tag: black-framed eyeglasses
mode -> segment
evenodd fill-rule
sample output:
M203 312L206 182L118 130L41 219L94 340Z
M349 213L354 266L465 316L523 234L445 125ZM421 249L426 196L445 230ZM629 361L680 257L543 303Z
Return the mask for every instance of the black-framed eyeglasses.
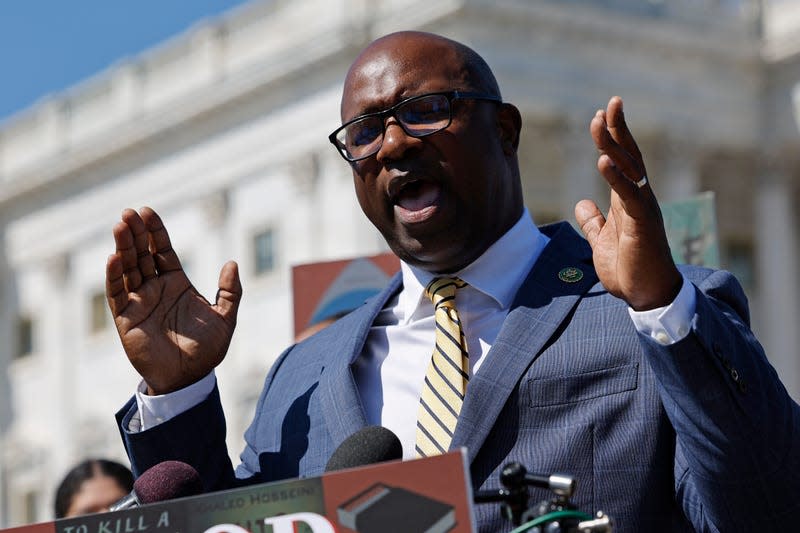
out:
M407 135L414 137L423 137L446 129L452 122L452 101L459 99L469 99L502 102L499 97L487 94L471 92L456 91L438 92L415 96L404 100L385 110L359 116L345 123L329 135L329 140L346 160L352 162L364 159L378 152L383 144L387 117L393 116Z

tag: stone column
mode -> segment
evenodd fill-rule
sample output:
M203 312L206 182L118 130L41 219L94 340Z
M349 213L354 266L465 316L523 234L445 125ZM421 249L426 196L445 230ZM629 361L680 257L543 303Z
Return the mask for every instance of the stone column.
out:
M787 389L795 400L800 400L800 332L797 326L797 320L800 315L800 284L798 280L800 273L797 250L797 225L791 183L784 172L773 170L760 181L755 201L756 205L757 281L761 316L756 318L760 326L759 337L771 362L775 367Z
M323 155L315 149L302 153L297 157L288 162L289 175L293 183L296 202L292 224L287 229L292 233L288 236L293 242L291 249L292 256L288 258L291 263L306 262L321 252L324 246L326 224L322 214L325 208L323 188Z
M48 464L45 468L46 475L54 476L53 472L63 472L79 454L75 430L78 425L76 398L77 368L79 356L76 341L82 334L83 322L76 317L76 309L80 309L71 273L71 261L68 253L59 253L45 260L47 291L51 294L49 302L42 307L41 324L41 355L48 369L43 369L43 375L40 383L45 387L52 386L52 398L57 406L52 412L50 420L54 435L59 435L60 445L48 447ZM42 401L46 396L46 392L42 391L43 397L35 401Z
M0 345L0 528L9 526L8 519L8 497L7 493L8 477L8 472L5 443L12 416L11 407L11 386L9 381L8 368L12 360L14 342L5 342ZM13 279L11 270L6 260L5 221L0 217L0 338L7 339L14 339L15 333L11 325L13 321L15 301L13 289Z
M691 198L699 192L700 178L697 166L696 149L687 142L670 139L663 154L662 169L664 176L652 176L659 181L654 185L660 193L659 201L681 201Z

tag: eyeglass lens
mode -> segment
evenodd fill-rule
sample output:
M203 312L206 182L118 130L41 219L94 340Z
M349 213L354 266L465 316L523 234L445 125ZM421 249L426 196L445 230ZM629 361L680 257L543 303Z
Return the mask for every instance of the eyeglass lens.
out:
M393 114L408 135L420 137L434 133L447 127L450 122L450 103L446 95L426 95L403 103L396 108ZM337 139L344 147L351 158L361 158L376 152L380 149L383 139L385 118L381 114L362 118L350 124L338 133Z

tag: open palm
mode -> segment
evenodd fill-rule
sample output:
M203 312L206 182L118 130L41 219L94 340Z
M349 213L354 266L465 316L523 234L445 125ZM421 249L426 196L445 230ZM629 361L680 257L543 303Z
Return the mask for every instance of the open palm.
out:
M223 360L235 327L241 288L236 263L227 262L221 271L216 304L211 304L196 291L181 268L178 258L171 246L168 234L157 214L149 208L142 208L141 213L128 209L123 212L122 221L113 228L117 252L109 257L106 270L106 291L109 305L125 351L130 361L146 382L151 394L162 394L180 389L202 378Z
M635 310L653 309L667 305L675 298L682 284L682 278L672 259L659 206L648 181L641 153L625 122L620 97L612 97L606 110L599 110L591 122L590 129L594 141L599 151L598 169L611 187L611 200L608 215L604 216L593 200L583 200L575 206L576 219L593 250L593 261L599 278L609 292L624 300Z

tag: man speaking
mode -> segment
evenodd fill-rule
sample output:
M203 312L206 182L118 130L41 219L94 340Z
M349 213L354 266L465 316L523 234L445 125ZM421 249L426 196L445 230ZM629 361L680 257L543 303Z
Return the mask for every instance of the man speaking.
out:
M728 273L674 265L642 155L624 120L622 99L615 97L590 120L589 131L599 151L598 170L611 187L610 211L604 216L592 200L579 201L574 214L585 239L564 223L536 228L524 207L517 154L521 124L519 110L503 100L492 72L480 56L462 44L428 33L400 32L375 40L358 56L346 75L341 106L342 125L329 138L352 170L359 205L402 261L401 271L381 294L318 334L286 350L270 370L235 473L225 447L225 427L213 370L223 359L233 333L242 291L235 262L223 265L216 302L209 304L188 281L158 215L148 208L124 211L114 230L116 250L107 263L107 296L127 357L144 379L135 396L117 415L136 474L165 459L188 462L198 470L208 491L245 483L321 474L338 444L371 423L387 427L399 436L406 459L466 446L474 488L499 488L499 470L512 459L537 472L568 471L580 481L575 503L586 510L602 509L616 519L615 531L779 531L800 511L800 407L790 399L750 330L747 304L739 284ZM493 506L477 506L479 531L509 528Z

